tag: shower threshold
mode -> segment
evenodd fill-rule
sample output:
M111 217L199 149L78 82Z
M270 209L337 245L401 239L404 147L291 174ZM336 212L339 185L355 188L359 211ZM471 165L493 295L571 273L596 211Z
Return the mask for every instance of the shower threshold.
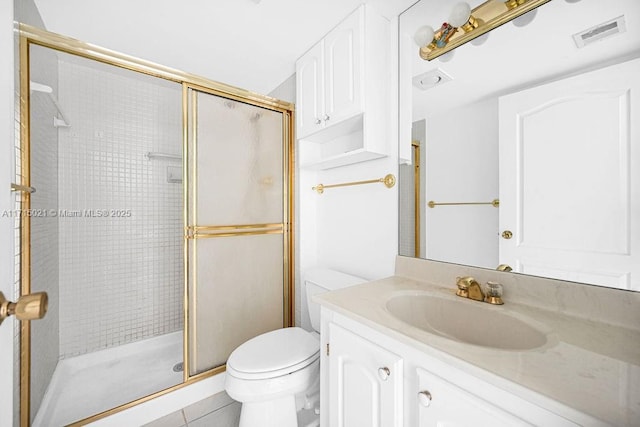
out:
M183 358L183 348L182 331L172 333L59 361L33 423L34 427L48 427L63 426L69 424L181 383L183 379L183 372L175 372L172 367Z

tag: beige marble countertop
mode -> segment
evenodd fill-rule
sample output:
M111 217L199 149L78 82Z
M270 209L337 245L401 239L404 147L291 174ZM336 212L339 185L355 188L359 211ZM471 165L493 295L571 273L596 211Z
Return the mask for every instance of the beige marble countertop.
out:
M383 279L316 296L315 300L327 308L359 321L404 343L432 355L447 355L447 362L476 376L480 371L484 380L490 380L496 376L518 385L520 390L532 391L574 410L615 426L640 426L640 328L627 327L591 320L523 304L510 302L505 291L505 306L493 306L455 296L455 284L448 288L431 283L398 276ZM549 332L547 344L535 349L521 351L496 349L463 343L424 331L399 320L388 311L385 303L392 297L401 293L421 295L428 294L440 298L459 300L460 304L484 304L488 309L496 310L531 321Z

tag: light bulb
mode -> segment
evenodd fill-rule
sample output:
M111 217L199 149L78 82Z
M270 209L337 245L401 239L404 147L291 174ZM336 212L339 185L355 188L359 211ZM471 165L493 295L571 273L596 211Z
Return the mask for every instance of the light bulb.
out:
M537 13L538 9L534 9L524 14L519 16L512 21L513 25L517 27L523 27L529 24L534 20Z
M420 47L426 46L432 42L434 37L435 31L431 26L423 26L418 29L414 35L414 40L416 44Z
M470 41L471 44L475 46L479 46L486 42L488 40L489 36L490 33L486 33L482 35L475 38Z
M455 55L455 50L452 50L448 52L439 56L438 59L442 62L448 62L453 59L454 53Z
M460 27L467 23L471 15L471 9L469 4L465 2L461 2L456 4L453 8L449 17L449 21L448 23L454 27Z

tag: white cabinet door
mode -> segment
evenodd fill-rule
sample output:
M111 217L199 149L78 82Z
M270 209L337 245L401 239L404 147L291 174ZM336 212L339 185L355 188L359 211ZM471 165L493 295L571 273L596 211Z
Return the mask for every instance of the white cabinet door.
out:
M476 426L507 427L528 426L532 425L484 400L425 370L417 368L418 380L418 391L415 396L407 396L411 399L415 399L418 410L419 427L461 427Z
M321 41L296 62L296 80L297 102L296 108L297 126L296 132L298 138L302 138L322 128L324 124L323 118L324 112L324 41Z
M364 51L363 46L364 20L364 6L359 9L348 17L324 38L325 59L325 110L322 118L328 126L363 111L362 95Z
M401 427L403 423L402 410L403 410L402 397L403 365L400 357L343 328L331 323L330 327L329 386L330 406L329 415L331 427Z
M640 291L640 146L640 123L637 119L640 109L640 58L533 88L500 98L499 148L500 162L500 231L509 230L514 233L511 239L500 238L500 263L510 264L516 272Z

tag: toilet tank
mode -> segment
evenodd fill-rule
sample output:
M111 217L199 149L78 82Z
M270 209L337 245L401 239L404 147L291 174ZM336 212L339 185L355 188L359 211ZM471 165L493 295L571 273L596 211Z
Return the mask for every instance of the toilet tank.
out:
M320 305L312 301L314 295L355 285L367 282L369 280L326 268L314 268L306 271L304 275L304 279L307 305L312 326L315 331L320 332Z

